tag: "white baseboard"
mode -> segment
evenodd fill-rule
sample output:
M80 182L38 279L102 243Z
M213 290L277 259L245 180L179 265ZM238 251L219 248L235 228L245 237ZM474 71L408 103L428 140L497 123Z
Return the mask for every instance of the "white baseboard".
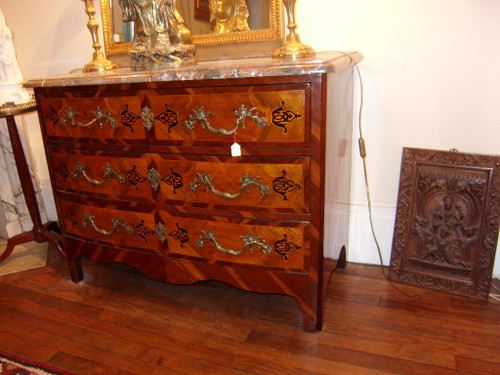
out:
M331 215L336 216L348 217L349 221L349 233L346 253L348 262L367 264L380 264L379 256L371 230L367 208L363 206L352 205L332 202L326 202L325 206L326 212L325 216ZM384 261L384 265L390 264L390 257L392 242L392 237L395 214L395 209L387 208L377 208L374 212L374 219L378 240L381 246L382 254ZM334 235L329 228L325 228L325 257L331 257L332 251L328 246L330 236Z
M367 206L341 204L330 202L326 202L326 210L332 215L349 215L349 236L347 250L347 261L354 263L380 265L380 260L376 244L372 233ZM388 266L390 263L396 209L388 207L373 207L372 210L375 234L380 245L384 265ZM497 254L493 271L493 277L500 278L500 242L497 246ZM328 249L325 244L325 257L331 257L332 249ZM328 230L325 230L325 243L328 244Z

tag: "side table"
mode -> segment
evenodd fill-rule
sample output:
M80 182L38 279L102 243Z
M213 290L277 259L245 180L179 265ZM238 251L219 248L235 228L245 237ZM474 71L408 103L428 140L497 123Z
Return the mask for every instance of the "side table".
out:
M55 222L49 222L44 225L42 222L35 191L29 170L27 162L14 116L30 112L36 110L37 105L34 99L30 102L19 104L14 104L6 103L0 107L0 118L6 118L12 148L20 181L24 196L33 225L33 229L14 236L8 240L6 248L0 256L0 264L9 256L17 245L34 240L39 243L46 242L53 245L61 254L65 259L66 257L58 234L59 228Z

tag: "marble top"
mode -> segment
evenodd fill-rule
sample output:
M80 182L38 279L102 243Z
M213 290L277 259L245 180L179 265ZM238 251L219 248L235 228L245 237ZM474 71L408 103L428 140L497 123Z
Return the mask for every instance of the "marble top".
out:
M103 84L191 80L260 77L281 75L314 74L338 71L356 64L362 60L363 56L357 52L330 51L317 53L314 58L302 59L294 61L266 58L256 58L229 60L203 61L193 65L176 68L172 68L157 70L133 71L128 67L120 68L105 72L84 73L79 69L71 73L39 79L33 79L26 82L23 86L32 88L39 87L71 86Z

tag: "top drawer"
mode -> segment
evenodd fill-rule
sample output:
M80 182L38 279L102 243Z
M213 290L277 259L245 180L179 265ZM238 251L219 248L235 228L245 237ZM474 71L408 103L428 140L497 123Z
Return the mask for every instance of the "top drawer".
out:
M133 143L222 146L237 142L248 147L278 146L285 143L289 147L308 147L310 139L310 85L306 83L204 87L189 87L185 81L183 87L169 87L168 83L154 83L150 88L134 90L125 85L112 85L96 88L91 87L75 88L38 88L36 92L45 133L50 139L67 139L97 143L120 143L124 140Z

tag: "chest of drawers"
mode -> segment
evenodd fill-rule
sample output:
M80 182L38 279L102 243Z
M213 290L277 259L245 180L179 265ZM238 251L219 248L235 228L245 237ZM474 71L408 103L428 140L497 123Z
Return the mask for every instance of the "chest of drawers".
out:
M218 67L199 65L174 71L144 72L140 73L121 70L101 76L69 75L29 83L35 90L42 132L70 276L75 283L82 280L81 256L99 262L122 262L134 267L149 277L171 283L190 284L203 280L218 280L249 291L291 295L301 304L305 330L321 330L325 287L331 271L324 267L324 244L338 252L347 242L347 220L325 215L325 195L334 201L348 198L352 94L352 65L361 59L360 55L328 53L317 60L299 64L286 64L264 59L219 62ZM324 226L334 226L334 236L325 243Z

